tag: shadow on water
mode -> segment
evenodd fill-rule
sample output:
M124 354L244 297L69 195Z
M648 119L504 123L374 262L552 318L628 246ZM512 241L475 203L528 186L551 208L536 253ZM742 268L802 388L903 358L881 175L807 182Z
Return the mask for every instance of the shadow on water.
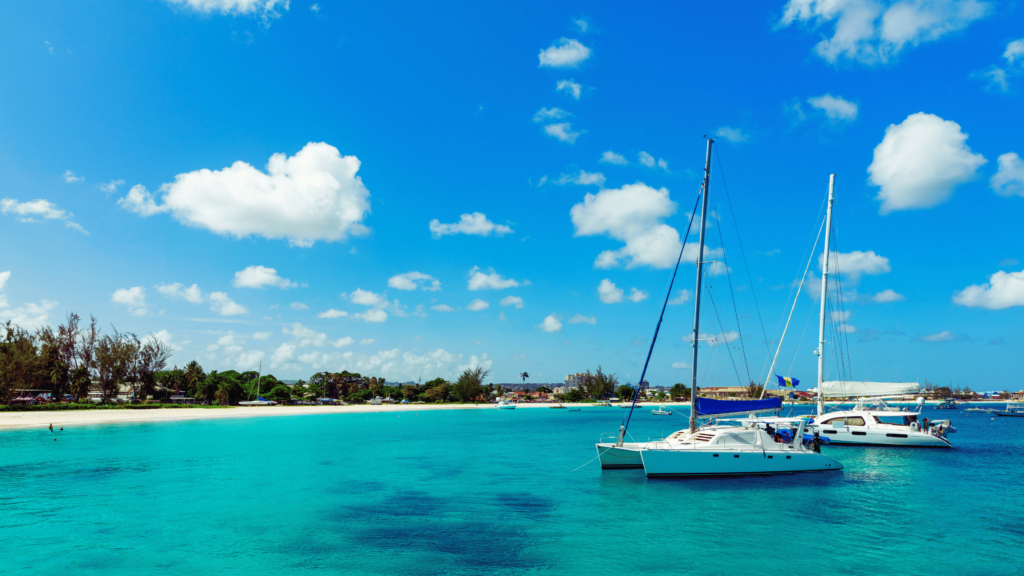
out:
M402 573L428 574L483 570L533 569L546 566L548 562L529 554L533 541L521 525L542 518L554 508L550 500L517 494L507 494L496 497L496 503L523 518L514 522L499 508L482 512L474 505L432 496L424 491L396 491L384 498L356 505L350 504L338 506L324 514L328 522L323 528L335 539L384 552L400 551L433 557L437 562L417 561L415 565L403 566Z

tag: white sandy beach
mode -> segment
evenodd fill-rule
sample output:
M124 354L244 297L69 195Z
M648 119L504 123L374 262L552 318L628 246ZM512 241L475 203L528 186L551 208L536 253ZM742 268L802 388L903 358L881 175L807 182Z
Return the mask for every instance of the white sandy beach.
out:
M401 404L377 406L364 404L347 406L288 406L162 409L136 410L129 409L7 412L0 413L0 430L40 427L44 428L52 424L56 427L66 426L158 422L189 420L331 414L360 413L413 412L435 410L447 410L496 409L494 404ZM645 402L637 405L637 410L651 409L657 406L679 407L690 406L690 402ZM578 404L562 404L567 408L584 408L596 410L617 410L618 404L608 407L600 407L590 403ZM553 404L539 403L517 403L517 409L550 409ZM938 401L927 401L928 405L938 404Z
M160 422L188 420L285 416L314 415L318 414L412 412L435 410L497 409L494 404L418 404L374 406L365 404L346 406L287 406L165 409L135 410L130 409L8 412L0 413L0 430L39 427L45 428L52 424L56 427L126 423ZM517 409L549 409L553 404L533 403L517 404ZM616 407L596 407L592 404L562 404L567 408L585 408L616 411ZM638 405L637 409L651 407L655 404L646 403ZM684 406L689 404L660 403L666 406Z

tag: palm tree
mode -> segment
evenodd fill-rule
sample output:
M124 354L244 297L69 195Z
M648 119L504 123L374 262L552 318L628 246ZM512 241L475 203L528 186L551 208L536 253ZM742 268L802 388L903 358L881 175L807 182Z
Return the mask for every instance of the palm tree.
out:
M529 378L529 374L526 372L524 372L520 374L520 377L522 378L524 385L526 379Z
M219 388L215 395L215 399L222 405L229 405L230 396L228 390L224 388Z
M197 361L193 360L186 365L185 370L185 379L189 388L198 388L198 383L205 378L205 374L202 368Z

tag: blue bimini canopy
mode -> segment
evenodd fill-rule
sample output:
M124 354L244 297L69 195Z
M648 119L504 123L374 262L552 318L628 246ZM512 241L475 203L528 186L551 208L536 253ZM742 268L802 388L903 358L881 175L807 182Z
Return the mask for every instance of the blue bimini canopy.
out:
M696 413L700 416L722 416L736 414L742 414L777 410L781 408L782 404L781 398L772 398L764 400L719 400L707 398L697 398L695 404Z

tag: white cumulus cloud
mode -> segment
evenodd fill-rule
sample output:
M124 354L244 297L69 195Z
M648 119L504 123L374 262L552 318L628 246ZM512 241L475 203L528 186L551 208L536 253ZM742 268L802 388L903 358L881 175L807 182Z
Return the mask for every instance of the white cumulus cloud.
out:
M478 311L486 309L489 307L489 303L480 299L473 299L467 307L468 310L473 311Z
M1000 155L998 158L998 171L990 180L990 187L998 194L1005 197L1009 197L1015 195L1024 197L1024 162L1014 151Z
M924 336L919 338L921 340L925 342L940 342L954 340L956 339L956 336L948 330L945 330L938 333Z
M827 93L822 96L808 98L808 103L814 108L823 111L828 119L834 121L851 121L855 120L858 114L858 105L848 101L841 97L835 97Z
M557 68L576 67L590 56L590 49L575 39L569 39L563 37L556 41L549 47L540 51L539 56L539 67L550 67Z
M562 119L571 116L571 114L559 108L555 107L556 108L542 108L534 114L533 119L534 122L543 122Z
M318 318L326 318L331 319L340 317L344 317L348 316L348 312L340 310L334 309L329 309L329 310L322 312L318 314Z
M551 314L544 318L542 323L537 326L549 333L554 332L561 331L563 326L558 317L554 314Z
M819 41L814 50L819 56L832 64L843 58L867 64L886 63L906 47L936 40L950 33L960 30L991 12L991 4L977 0L790 0L786 5L779 27L785 27L798 22L817 29L834 22L832 36Z
M435 291L440 290L440 281L429 275L414 271L394 276L388 279L388 286L399 290L408 291L419 289L427 291Z
M145 289L141 286L137 286L125 289L117 289L113 294L111 300L117 304L124 305L132 315L144 315L148 312L145 297Z
M34 223L43 220L62 220L66 227L72 228L88 235L87 231L80 225L72 221L73 214L58 208L55 204L43 199L21 202L9 198L0 199L0 214L14 214L21 222Z
M935 115L920 112L908 116L901 124L889 126L881 143L875 148L873 161L868 168L870 182L880 188L876 199L881 201L880 213L887 214L895 211L932 207L949 200L956 186L973 178L978 168L987 162L982 155L973 153L965 142L968 137L957 123L945 120Z
M648 295L647 293L638 289L634 287L631 289L631 293L629 297L630 300L635 303L647 299Z
M875 302L884 303L901 301L905 299L905 297L891 289L886 289L872 296L872 298Z
M571 184L580 185L595 185L599 187L603 186L606 180L605 176L601 173L590 173L583 170L576 174L563 174L553 183L561 185Z
M691 295L690 291L684 289L678 291L676 297L669 300L668 303L670 305L679 305L689 301Z
M70 183L76 183L81 182L85 180L85 178L76 176L74 172L70 170L66 170L63 176L65 182Z
M3 289L7 281L11 275L11 271L0 272L0 290Z
M387 303L387 299L383 295L358 288L349 295L349 297L354 304L369 306L381 306Z
M524 308L524 302L522 298L517 296L507 296L500 301L500 306L514 306L518 309Z
M656 163L655 158L650 154L645 151L640 151L638 154L638 158L639 162L645 166L650 167L654 167Z
M374 308L361 313L354 314L354 317L360 318L367 322L378 323L386 321L388 314L383 310Z
M479 267L475 266L469 272L468 289L472 291L488 289L502 289L514 287L518 287L520 283L513 279L505 279L498 273L492 269L488 272L483 272Z
M281 16L281 11L289 10L290 0L166 0L171 4L183 7L204 14L209 14L215 12L225 15L235 16L240 15L259 17L264 27L269 26L271 22ZM313 11L318 11L319 7Z
M610 150L603 152L599 162L612 164L617 165L624 165L629 164L625 157Z
M596 316L585 316L578 313L572 317L567 322L571 324L585 323L595 325L597 321Z
M111 180L110 182L101 184L99 186L101 190L105 192L110 193L116 192L117 188L125 184L125 182L122 178L117 180Z
M578 101L581 95L582 88L581 84L575 82L571 79L567 80L561 80L556 83L556 91L567 93Z
M362 222L370 209L369 192L357 175L361 162L354 156L341 156L336 148L328 144L311 142L291 158L279 153L271 156L265 173L240 160L221 170L204 169L178 175L174 182L162 185L163 203L158 205L152 195L141 185L135 186L118 204L143 216L167 211L184 224L239 238L256 235L271 239L287 239L294 246L310 247L317 241L336 241L369 232Z
M601 301L607 304L623 302L624 293L623 289L617 287L614 283L607 279L603 279L597 289Z
M991 276L988 283L969 286L952 297L955 304L968 307L977 307L996 310L1017 306L1024 306L1024 271L1018 272L1011 272L999 271Z
M196 283L186 288L182 283L174 283L172 284L162 284L155 286L156 290L161 294L166 297L174 299L183 299L193 304L198 304L204 301L201 290Z
M582 133L572 130L571 123L564 122L562 123L551 124L544 127L545 133L564 142L573 144Z
M272 286L284 289L298 286L297 283L279 276L276 269L265 267L261 265L253 265L235 273L234 278L232 282L233 286L240 288L261 288L265 286Z
M431 309L436 311L443 312L451 312L456 310L450 306L443 304L438 304L430 307Z
M299 302L294 302L290 304L290 306L293 310L305 310L309 308L305 303Z
M624 247L617 250L607 250L599 254L595 261L595 268L609 268L624 264L628 268L647 265L657 268L666 268L674 265L682 247L678 231L661 221L676 212L677 206L669 197L669 191L664 188L656 190L640 182L617 189L606 189L594 194L587 194L583 202L574 205L570 211L576 237L605 235L625 243ZM697 247L695 243L688 245L683 257L686 262L696 262Z
M855 281L863 274L872 275L877 275L890 272L891 268L888 258L878 255L873 251L854 251L847 253L831 252L830 273L838 272L846 275ZM824 262L824 253L819 258L819 270L823 268Z
M488 220L485 214L478 212L470 214L462 214L458 223L444 224L437 219L430 220L429 227L433 238L437 239L447 235L465 234L469 235L488 236L494 235L499 237L514 232L508 225L496 224Z
M728 126L724 126L717 129L715 133L716 137L720 138L732 143L740 143L748 140L749 136L739 128L733 128Z
M247 308L235 302L225 292L212 292L208 297L211 304L210 310L224 316L229 316L240 315L248 313Z

